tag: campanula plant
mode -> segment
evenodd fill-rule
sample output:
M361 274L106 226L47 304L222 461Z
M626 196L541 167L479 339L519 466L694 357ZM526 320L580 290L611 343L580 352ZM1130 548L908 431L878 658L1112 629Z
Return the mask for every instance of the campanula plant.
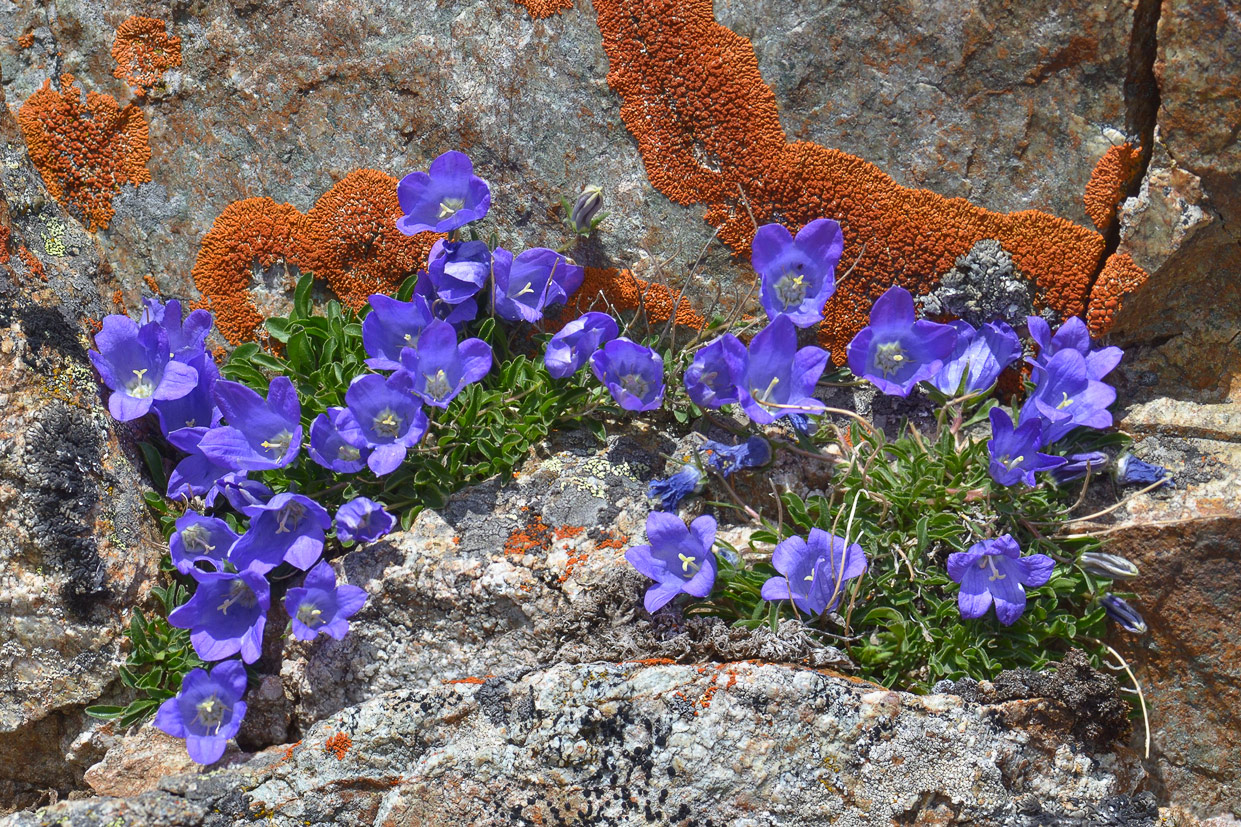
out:
M590 356L590 365L595 376L606 388L620 407L629 411L648 411L658 409L662 404L665 388L663 358L654 350L622 337L609 342Z
M822 317L825 304L835 291L835 268L843 250L843 237L839 223L830 219L820 218L810 222L800 229L795 239L782 224L767 224L757 229L752 245L752 265L760 277L760 300L770 319L785 315L798 327L808 327L818 324Z
M625 554L626 560L641 573L655 582L646 592L644 604L648 612L655 612L681 593L703 598L710 594L716 578L717 563L713 549L717 525L715 519L709 516L698 517L688 526L677 516L653 511L646 520L646 534L650 544L633 546Z
M247 684L246 672L242 663L235 660L220 662L209 670L194 668L186 674L179 693L165 701L156 713L155 727L174 737L184 739L190 758L199 764L212 764L222 757L229 739L236 735L247 712L247 704L242 700Z
M431 164L428 172L416 171L405 176L399 183L397 191L400 206L404 214L397 222L398 229L409 236L428 231L445 232L457 229L486 215L489 209L491 199L490 188L486 181L475 175L472 160L462 152L448 151L436 158Z
M367 598L367 592L359 587L347 584L337 585L336 576L331 566L324 560L307 572L302 587L290 588L285 598L284 606L290 618L292 633L298 640L311 641L322 633L336 640L342 640L349 629L348 619L361 610Z
M783 315L778 317L753 338L746 359L740 363L731 357L734 370L739 377L737 386L740 405L754 423L769 424L784 416L795 413L812 415L824 412L825 405L813 397L813 391L828 362L829 353L816 345L797 349L796 329L791 319Z
M567 324L551 338L545 349L544 363L551 377L561 379L566 378L578 372L600 346L616 338L619 334L618 324L611 316L600 312L588 312Z
M952 354L956 343L957 332L950 326L916 319L913 296L902 287L893 286L876 300L870 312L870 323L857 334L847 347L848 364L852 372L876 385L884 394L906 397L916 384L937 374Z
M167 334L157 322L150 322L140 327L124 316L107 316L94 340L99 350L91 350L88 354L102 381L112 392L108 398L109 411L117 421L129 421L147 414L156 402L179 399L192 391L198 382L198 373L189 365L173 359Z

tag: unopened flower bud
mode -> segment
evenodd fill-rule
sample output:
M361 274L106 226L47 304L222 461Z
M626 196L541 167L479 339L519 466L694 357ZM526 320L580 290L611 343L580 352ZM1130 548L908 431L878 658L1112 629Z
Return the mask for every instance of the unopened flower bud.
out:
M1082 569L1091 574L1116 579L1130 579L1139 575L1138 567L1130 561L1117 555L1098 552L1085 552L1080 557L1078 562Z
M1131 454L1126 454L1118 459L1115 468L1116 479L1119 485L1128 485L1132 484L1146 486L1162 480L1169 486L1175 488L1175 484L1170 473L1165 467L1144 462Z
M574 227L580 232L588 231L591 227L591 223L603 205L601 186L591 185L586 187L578 197L571 213L570 220Z
M1057 484L1063 485L1068 482L1085 476L1088 472L1096 476L1108 464L1108 455L1102 452L1096 451L1092 452L1072 454L1066 457L1067 463L1049 471Z
M1148 627L1140 614L1124 600L1108 592L1100 600L1108 615L1127 631L1137 634L1144 634Z

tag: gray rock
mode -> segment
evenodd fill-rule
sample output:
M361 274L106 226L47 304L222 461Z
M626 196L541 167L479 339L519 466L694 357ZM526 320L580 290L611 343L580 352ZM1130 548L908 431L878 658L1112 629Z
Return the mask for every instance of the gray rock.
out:
M930 315L951 315L976 326L999 319L1017 327L1023 326L1029 314L1033 313L1033 288L1030 280L1020 277L1011 258L998 241L988 239L976 243L967 255L958 258L953 269L944 275L940 286L922 299L923 310Z

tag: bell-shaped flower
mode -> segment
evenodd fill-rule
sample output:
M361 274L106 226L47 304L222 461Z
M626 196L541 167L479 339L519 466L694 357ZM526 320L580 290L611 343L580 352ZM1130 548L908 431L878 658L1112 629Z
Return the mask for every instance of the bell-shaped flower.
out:
M208 671L201 668L192 669L184 677L178 694L165 700L158 709L154 721L155 727L174 737L184 739L189 757L198 764L209 765L221 759L228 740L236 736L247 711L247 705L242 699L247 687L247 677L244 665L237 660L228 660L217 664Z
M368 449L367 466L378 476L386 475L401 465L409 449L417 445L428 429L428 420L419 399L413 396L411 377L403 370L387 378L373 374L357 377L346 392L347 412L340 416L336 424L343 439L357 449Z
M625 554L626 560L645 576L655 581L645 594L644 605L648 612L654 612L682 593L698 597L707 597L713 588L718 566L713 550L716 528L715 518L705 515L697 518L688 526L680 519L673 515L656 511L649 514L646 521L646 531L649 545L632 546Z
M400 354L402 349L416 346L421 334L434 318L428 302L424 297L415 295L411 302L403 302L382 294L374 294L369 297L371 310L362 322L363 345L368 355L367 366L377 370L398 370L400 366Z
M1123 355L1122 349L1118 347L1107 347L1093 351L1088 328L1080 317L1071 317L1059 327L1053 336L1047 321L1037 316L1027 316L1027 327L1031 337L1039 347L1039 353L1029 361L1033 364L1046 367L1050 361L1057 353L1067 349L1076 351L1084 357L1087 377L1092 380L1099 381L1119 364Z
M702 478L702 473L693 462L684 464L681 469L664 479L654 479L648 485L648 497L656 502L659 511L675 511L685 497L697 490Z
M1044 445L1050 445L1080 426L1101 429L1112 426L1112 415L1107 409L1116 398L1116 390L1105 383L1088 378L1084 357L1075 349L1059 350L1044 366L1035 365L1032 370L1037 385L1022 407L1019 419L1020 425L1035 420L1041 421Z
M188 454L174 468L168 479L167 496L171 499L189 499L195 496L208 495L220 479L233 472L231 468L215 463L204 454L199 447L202 439L210 430L205 427L192 427L172 431L166 436L172 445Z
M965 321L953 321L948 323L957 333L956 343L951 355L930 381L943 394L953 397L985 391L993 386L1004 369L1020 358L1022 351L1020 340L1014 330L1003 321L987 323L977 330Z
M343 543L358 542L372 542L388 534L395 527L395 518L385 510L381 504L364 497L357 497L339 508L336 513L335 521L337 538Z
M1087 452L1067 455L1065 464L1050 471L1056 483L1062 485L1073 480L1086 476L1088 472L1096 476L1109 464L1109 458L1107 454L1099 451Z
M158 419L162 433L167 436L173 431L184 428L203 427L215 427L221 419L221 413L214 400L214 386L219 377L219 371L211 355L205 351L189 357L184 361L198 373L198 384L187 394L177 399L156 401L152 407Z
M492 364L492 352L490 346L478 338L466 339L458 344L455 331L449 323L435 321L425 330L417 347L403 351L401 359L404 374L408 375L412 393L434 407L445 408L468 384L479 381L490 371Z
M1051 557L1041 554L1034 554L1023 557L1016 541L1009 534L973 544L968 551L952 553L947 560L947 568L950 578L961 585L958 601L959 610L962 618L971 619L983 617L994 602L997 617L1003 625L1013 625L1024 612L1027 601L1025 588L1042 586L1049 581L1055 564Z
M845 539L814 527L805 539L795 536L782 541L773 551L772 564L780 574L767 580L762 586L761 595L764 600L772 601L784 599L791 600L799 610L814 615L820 615L835 608L844 593L846 581L860 576L866 571L868 561L859 543L848 544Z
M324 544L325 531L331 526L331 518L324 508L307 496L291 493L276 494L268 503L249 506L244 510L251 518L249 528L234 545L230 554L230 562L239 569L246 569L264 574L285 562L299 569L307 570L321 557Z
M239 383L223 380L216 381L214 392L215 399L228 425L211 429L201 440L198 447L212 462L236 470L268 470L286 466L293 462L300 450L303 434L300 416L301 407L293 384L286 376L275 376L270 382L266 400L253 390Z
M340 432L340 424L347 412L345 408L329 407L326 413L318 414L311 427L309 453L313 461L323 467L338 473L355 473L365 468L370 452L369 447L358 448L346 441Z
M1118 458L1115 468L1115 477L1118 485L1138 485L1147 486L1162 480L1167 487L1176 488L1175 482L1171 474L1166 467L1145 462L1133 455L1127 453Z
M684 384L691 400L702 408L719 408L727 404L737 403L741 397L738 385L747 370L749 354L745 346L734 334L724 334L698 350L684 376Z
M252 663L260 657L263 633L270 604L270 589L263 575L249 569L238 573L205 571L195 568L189 572L199 585L189 601L169 614L168 621L172 626L190 630L191 642L200 659L210 662L225 659L239 652L246 663Z
M515 257L507 250L498 247L493 254L493 306L495 314L504 320L534 322L542 318L546 306L565 302L580 286L584 278L583 268L571 264L558 252L545 248L535 248L524 251Z
M625 410L642 411L658 409L662 403L665 388L662 357L653 350L623 337L608 342L590 357L591 368L597 379L606 386L615 401Z
M216 484L216 489L234 509L243 514L248 514L250 508L268 503L274 495L272 489L258 480L247 479L243 473L239 474L231 474L219 480Z
M478 298L470 298L456 305L449 304L438 297L429 277L424 273L416 282L413 298L416 300L420 298L425 301L430 310L432 318L447 322L459 330L478 316Z
M770 443L762 437L752 436L737 446L728 446L709 439L697 450L706 465L727 477L737 470L759 467L769 463L772 455Z
M740 404L750 419L759 424L770 424L789 413L818 414L823 412L825 405L813 397L813 391L828 362L828 351L814 346L797 349L797 333L793 322L786 316L779 316L755 336L749 345L748 356L738 386Z
M610 315L599 312L588 312L567 324L551 338L547 345L544 357L544 363L550 375L555 378L566 378L577 373L596 350L603 344L616 338L619 332L618 324Z
M990 459L989 468L990 476L1001 485L1010 486L1022 482L1031 487L1036 486L1035 473L1049 471L1065 464L1066 460L1062 457L1039 453L1042 444L1042 424L1036 420L1027 422L1015 428L1010 415L999 407L993 407L989 413L992 430L992 439L987 442Z
M406 175L398 184L398 200L404 215L395 222L399 230L407 236L426 231L448 232L485 216L489 208L491 198L489 186L483 179L473 174L473 165L468 156L461 152L450 151L441 155L432 162L428 172L417 171Z
M438 298L449 305L457 305L475 296L484 286L491 271L492 253L484 241L449 242L441 240L432 248L426 273Z
M166 332L155 322L140 327L127 317L118 315L105 316L101 330L94 338L99 351L91 350L88 354L105 385L112 390L108 400L109 413L119 421L130 421L148 413L156 401L179 399L192 391L199 380L197 372L187 364L172 360Z
M752 265L761 278L760 301L772 321L783 313L798 327L810 327L821 321L825 302L835 293L835 268L843 250L843 237L839 223L822 217L807 224L793 237L785 227L777 223L767 224L757 229L752 245Z
M313 641L321 632L337 640L342 640L349 630L348 620L362 608L367 598L367 591L357 586L346 584L337 586L335 572L327 561L322 561L306 574L302 587L289 588L284 604L291 621L293 634L300 641Z
M204 516L191 509L176 521L175 530L170 538L169 547L171 559L178 572L188 575L198 562L208 562L216 571L223 570L225 561L229 559L229 553L238 537L225 521L217 518Z
M177 299L169 300L165 306L155 299L148 298L143 300L145 306L138 321L139 327L154 322L164 330L167 337L170 356L178 361L189 362L196 356L204 352L205 341L213 325L213 315L205 309L192 310L183 320L181 304Z
M951 326L916 319L913 296L904 288L893 286L874 302L870 316L870 324L859 332L847 346L847 362L853 373L872 382L885 394L905 397L918 382L934 376L952 354L957 334Z

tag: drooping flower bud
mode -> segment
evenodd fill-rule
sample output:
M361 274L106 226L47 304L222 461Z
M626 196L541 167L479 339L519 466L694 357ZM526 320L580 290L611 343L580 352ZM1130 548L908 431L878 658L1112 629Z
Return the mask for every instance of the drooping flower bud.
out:
M1144 634L1148 627L1140 614L1124 600L1108 592L1100 600L1110 618L1116 621L1125 630L1135 634Z
M1138 576L1139 572L1138 567L1130 561L1117 555L1098 552L1085 552L1080 557L1078 562L1082 569L1091 574L1116 579L1130 579Z
M585 187L575 202L569 220L577 232L585 234L593 228L593 221L599 212L603 204L601 187L593 184Z
M1125 454L1116 461L1115 474L1118 485L1149 485L1162 480L1170 487L1176 488L1175 483L1170 472L1165 467L1145 462L1130 454Z

